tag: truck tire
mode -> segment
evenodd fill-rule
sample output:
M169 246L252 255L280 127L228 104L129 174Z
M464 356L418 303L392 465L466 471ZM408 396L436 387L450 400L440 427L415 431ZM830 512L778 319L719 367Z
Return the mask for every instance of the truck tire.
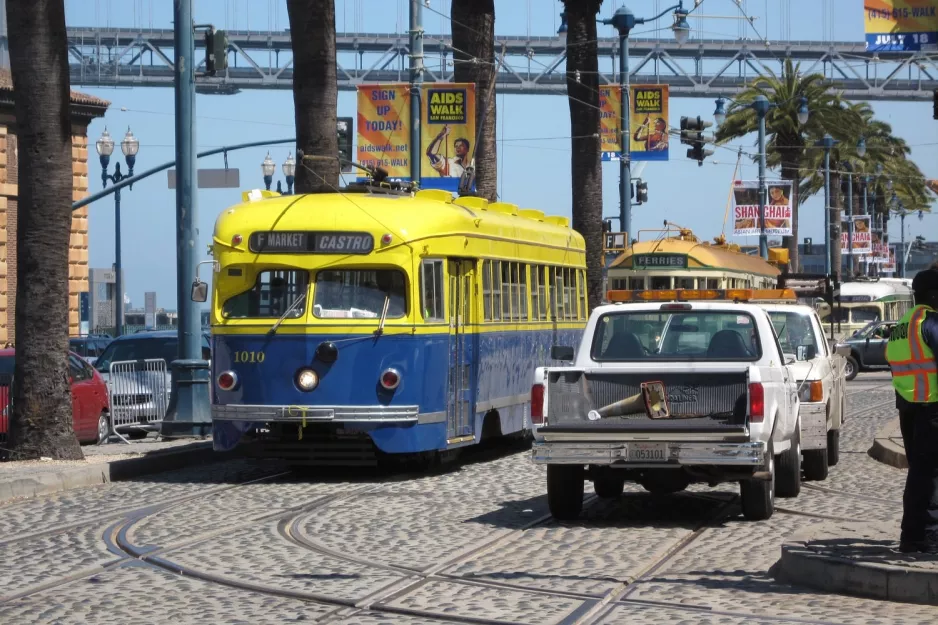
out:
M850 381L854 379L859 372L859 367L858 362L855 357L851 355L846 358L846 363L844 368L845 374L845 380Z
M593 479L593 485L596 495L601 498L608 499L616 498L623 494L625 478L623 471L619 471L612 469L600 469L595 475Z
M806 450L804 453L804 462L803 464L805 479L813 481L822 481L826 479L828 475L829 461L828 449L823 449L819 450Z
M828 466L835 466L839 461L839 451L840 429L835 430L829 430L827 435L828 459L827 457Z
M751 479L740 482L741 502L744 519L755 521L770 519L774 511L775 481L775 469L774 456L770 451L767 455L768 470L772 475L771 481L763 481Z
M800 424L796 429L791 445L788 450L776 456L776 494L780 497L791 498L799 496L801 484L801 459L800 436Z
M585 478L583 465L547 465L547 484L549 509L553 517L558 520L573 520L577 518L582 510Z

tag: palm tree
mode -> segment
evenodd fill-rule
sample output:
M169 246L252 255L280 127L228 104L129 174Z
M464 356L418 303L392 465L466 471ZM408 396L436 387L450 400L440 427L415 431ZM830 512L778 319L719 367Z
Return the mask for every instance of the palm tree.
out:
M336 47L335 14L335 0L287 0L293 56L293 87L297 144L297 150L308 156L321 157L315 160L300 160L297 164L295 184L297 193L335 192L339 186L340 166L338 161Z
M496 103L495 92L497 69L494 52L494 25L495 21L494 0L451 0L451 22L454 62L454 81L458 83L476 83L476 131L479 137L474 149L476 191L491 202L497 199Z
M599 75L598 71L597 16L603 0L563 0L568 27L566 50L566 81L571 123L572 222L574 227L585 239L586 250L588 303L591 309L600 304L603 298L602 285L603 264L602 251L602 176L601 161Z
M767 162L770 167L780 167L782 178L793 182L792 204L793 208L792 235L786 239L792 271L799 270L798 235L800 197L797 192L802 164L808 144L807 137L821 135L828 132L837 137L850 122L850 116L844 112L839 95L834 92L821 74L801 75L799 66L786 58L781 76L769 72L769 76L760 76L738 95L735 102L728 108L726 120L716 132L715 137L718 143L725 143L758 131L758 120L754 111L747 106L759 95L763 95L775 106L766 114ZM801 97L806 98L810 115L806 125L799 124L797 117Z
M66 355L68 351L68 256L72 209L72 142L70 118L70 86L64 0L39 0L8 3L9 51L17 123L19 182L18 190L17 271L15 334L18 343L14 369L13 402L9 445L14 459L81 459L83 455L74 433L70 384Z

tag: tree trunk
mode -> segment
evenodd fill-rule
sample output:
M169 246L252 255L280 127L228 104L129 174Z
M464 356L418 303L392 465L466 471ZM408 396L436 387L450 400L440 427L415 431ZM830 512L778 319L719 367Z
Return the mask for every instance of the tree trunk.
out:
M840 174L831 172L830 177L831 206L830 213L831 228L830 241L831 266L832 272L838 282L842 279L842 270L841 233L842 232L841 219L843 203L842 180Z
M495 17L494 0L452 0L451 11L451 22L454 63L454 83L476 83L476 132L479 139L474 148L476 190L480 196L490 201L497 201L497 164L495 83L497 72L494 50L494 27Z
M799 218L800 198L798 192L800 182L800 178L798 174L798 161L785 160L782 164L782 178L788 180L792 181L791 203L792 207L792 235L788 237L784 237L784 243L789 252L789 267L791 272L796 273L800 270L799 237Z
M11 458L17 460L51 457L57 459L81 459L83 455L74 432L70 383L67 363L69 302L68 256L72 210L72 144L70 114L70 86L64 0L35 0L8 3L9 51L17 126L19 171L17 245L18 252L15 321L16 351L10 440Z
M603 301L602 211L602 177L601 160L598 57L596 17L602 0L564 0L568 26L566 76L571 125L572 222L573 228L584 237L586 249L588 303L591 309Z
M318 193L337 192L339 183L340 166L338 161L336 47L335 24L335 0L287 0L293 56L293 87L297 144L297 151L302 150L305 156L319 157L314 160L297 159L295 184L297 193Z

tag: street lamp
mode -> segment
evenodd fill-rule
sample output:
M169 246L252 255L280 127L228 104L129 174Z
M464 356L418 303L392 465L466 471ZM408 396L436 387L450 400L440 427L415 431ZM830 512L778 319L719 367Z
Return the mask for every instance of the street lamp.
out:
M268 152L264 160L261 165L265 186L267 190L269 190L272 182L273 175L276 169L276 165Z
M286 179L288 194L293 194L293 186L295 179L296 162L293 157L291 151L282 166L282 171Z
M831 274L831 217L830 213L831 209L830 194L830 150L839 142L833 139L830 134L825 133L822 138L815 143L815 147L822 147L825 153L824 158L824 187L825 209L824 213L825 233L825 272L829 277Z
M670 11L674 11L674 22L671 28L679 45L685 43L689 37L690 29L687 19L688 12L683 10L683 2L679 1L676 5L669 7L652 18L637 18L627 7L622 6L616 10L611 18L600 20L600 24L613 26L618 31L619 37L620 71L619 75L620 97L620 137L621 145L619 190L620 200L620 224L622 231L629 233L627 238L631 239L631 194L629 102L630 98L629 81L628 37L630 32L635 26L655 21ZM561 29L566 33L566 24L565 15L561 13L562 19Z
M292 194L295 177L296 163L291 151L282 166L282 171L285 177L288 189L287 194ZM264 181L266 189L270 190L273 180L273 176L276 170L276 164L268 152L261 166ZM282 194L281 182L277 180L277 192Z
M137 153L139 149L139 143L129 127L121 143L121 150L124 155L128 170L126 175L122 174L119 161L115 163L115 174L108 175L107 170L114 147L114 142L106 128L95 144L102 168L101 176L103 187L107 186L108 181L116 184L127 178L132 177ZM121 249L120 200L121 190L114 191L115 205L115 334L118 338L122 334L123 318L123 303ZM129 189L133 190L130 184Z
M765 118L769 110L779 107L776 103L769 101L765 96L760 94L750 103L744 104L736 103L745 108L751 109L756 113L758 121L759 175L759 200L760 230L759 241L760 255L764 260L768 260L768 242L765 225L765 207L767 200L767 190L765 177L766 171ZM716 107L714 113L714 119L717 126L721 126L726 120L726 112L724 106L725 99L721 97L716 100ZM796 114L799 125L803 125L808 121L809 115L806 97L802 96L799 99L800 104Z
M565 41L568 31L567 17L565 12L561 12L560 15L561 19L561 23L558 29L557 33L558 37Z

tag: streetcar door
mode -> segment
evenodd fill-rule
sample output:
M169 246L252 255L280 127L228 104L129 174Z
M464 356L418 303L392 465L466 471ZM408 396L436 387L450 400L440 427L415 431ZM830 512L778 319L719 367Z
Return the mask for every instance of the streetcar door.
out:
M470 327L474 278L474 262L464 260L450 260L449 265L449 314L450 338L447 414L447 438L449 443L463 442L473 436L474 406L472 387L473 334Z

